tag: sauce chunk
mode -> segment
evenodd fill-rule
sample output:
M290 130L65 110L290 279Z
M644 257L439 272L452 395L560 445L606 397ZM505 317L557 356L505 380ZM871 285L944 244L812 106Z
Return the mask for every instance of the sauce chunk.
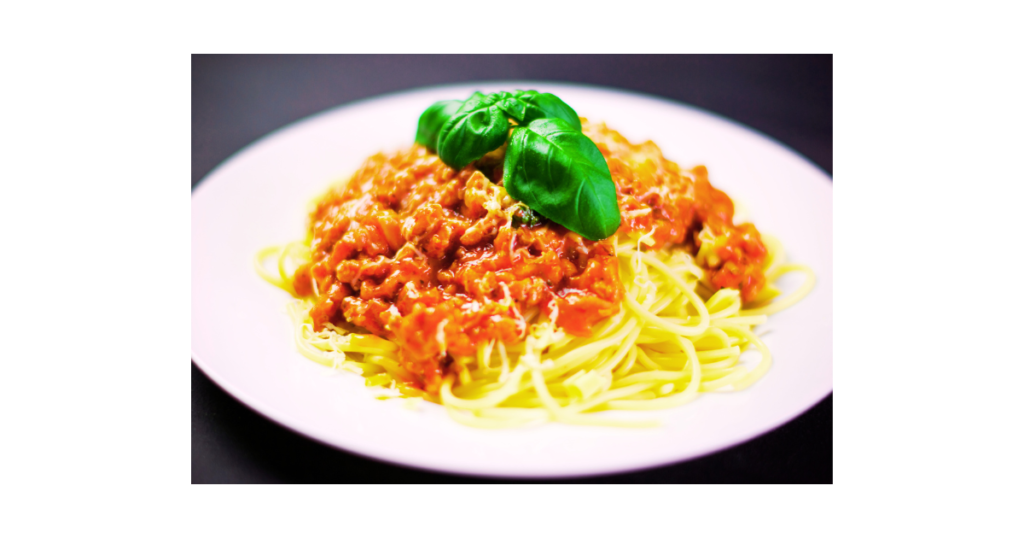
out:
M421 146L391 154L370 157L347 183L335 186L318 200L310 216L312 262L297 270L294 287L299 295L315 296L310 314L316 330L347 323L399 343L401 364L418 378L419 387L435 394L445 374L462 367L459 359L474 356L479 344L492 340L513 344L524 338L529 323L543 312L570 334L588 336L594 324L618 312L623 291L614 250L616 237L592 242L552 222L515 227L512 216L520 208L501 187L501 150L461 170L454 170ZM687 172L664 158L652 141L635 146L603 125L596 126L584 120L584 132L594 140L609 163L623 217L619 235L652 231L655 249L676 246L690 250L709 271L710 286L738 288L746 301L754 298L765 282L761 269L766 253L757 231L751 224L733 226L733 201L710 185L703 166Z

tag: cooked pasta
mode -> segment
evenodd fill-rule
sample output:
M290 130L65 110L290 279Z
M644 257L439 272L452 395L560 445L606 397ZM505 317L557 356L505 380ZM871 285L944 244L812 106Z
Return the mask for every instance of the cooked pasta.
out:
M766 236L771 263L762 297L772 297L779 292L771 283L787 272L801 272L805 279L798 289L763 306L744 308L738 291L724 288L712 293L704 282L704 272L684 250L662 251L643 250L644 239L616 246L616 253L625 285L624 310L600 323L588 338L568 335L545 316L533 322L523 342L509 346L493 340L479 346L475 356L455 357L456 371L445 378L437 396L411 386L416 377L401 366L396 344L374 335L351 332L331 324L317 332L309 316L312 302L300 299L289 304L288 311L293 321L296 346L304 356L328 367L350 371L366 377L366 386L386 388L381 397L412 397L442 404L454 420L474 427L501 428L550 421L578 424L638 427L655 425L649 421L610 419L592 413L605 410L654 410L684 405L702 392L742 390L764 375L772 365L771 353L754 331L770 315L802 299L814 287L814 273L804 265L785 263L778 241ZM292 294L290 271L307 261L308 244L299 242L263 250L257 255L256 268L263 278ZM741 362L741 353L754 349L761 357L753 369ZM265 270L268 259L273 262L276 273Z
M443 405L453 419L473 427L502 428L547 421L593 425L650 426L649 421L607 417L599 411L660 409L685 404L702 392L742 390L764 376L772 364L771 354L754 330L771 315L796 303L814 288L814 273L804 265L786 263L780 242L761 234L751 223L735 224L732 199L710 185L704 166L685 171L664 157L654 143L632 144L615 131L583 121L582 128L608 164L622 218L616 233L604 239L588 239L534 213L510 197L503 185L503 147L456 171L424 147L370 158L352 178L333 187L312 203L308 239L259 251L255 269L266 280L297 297L289 307L299 352L322 365L360 374L385 397L417 398ZM803 285L784 297L773 282L790 271L804 274ZM743 354L749 350L761 355L755 366Z

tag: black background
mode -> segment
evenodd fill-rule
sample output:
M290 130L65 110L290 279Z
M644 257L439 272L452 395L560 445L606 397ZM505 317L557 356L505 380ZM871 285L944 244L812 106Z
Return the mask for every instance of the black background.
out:
M322 110L380 94L436 84L492 80L537 80L580 83L627 89L684 102L746 124L796 150L832 175L832 56L672 56L540 55L506 56L477 55L467 56L422 55L402 56L192 56L192 187L221 162L267 133ZM223 392L193 364L191 368L192 483L474 483L494 480L414 470L351 455L303 437L262 417ZM626 483L832 483L832 395L790 423L747 443L696 460L638 472L550 482Z

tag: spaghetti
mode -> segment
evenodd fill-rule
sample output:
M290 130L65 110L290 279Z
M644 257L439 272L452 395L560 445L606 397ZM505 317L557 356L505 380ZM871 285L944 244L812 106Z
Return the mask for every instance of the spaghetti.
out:
M607 160L616 188L623 221L616 235L593 242L550 222L517 220L521 208L502 189L501 150L461 170L453 170L424 148L373 157L347 182L341 183L314 202L308 239L259 251L255 269L266 280L297 297L289 307L299 352L322 365L358 373L389 397L415 398L441 404L457 422L482 428L502 428L549 421L591 425L650 426L650 422L613 419L595 412L610 410L652 410L682 405L704 392L744 389L767 373L772 355L753 329L808 294L814 285L814 273L804 265L786 263L779 241L760 234L752 224L735 224L732 200L709 184L704 166L686 171L664 158L652 141L635 146L610 129L583 121L583 128ZM773 282L791 271L805 274L803 285L783 298ZM750 349L761 356L755 366L741 355Z
M724 288L712 293L704 281L705 273L685 251L643 250L644 236L635 243L617 245L616 252L625 285L624 310L600 323L590 337L576 337L559 330L549 318L535 321L523 342L509 346L492 340L479 347L476 356L458 358L458 373L446 377L437 396L410 386L415 377L400 365L397 344L371 334L359 334L331 324L316 332L309 314L313 302L299 299L289 305L297 347L304 356L326 366L354 372L366 377L366 385L388 388L384 397L413 397L443 405L454 420L475 427L504 428L549 421L579 424L637 427L654 425L650 422L616 420L592 415L601 410L654 410L684 405L700 393L743 389L762 377L772 365L771 352L752 330L770 315L800 301L814 287L815 276L808 266L786 263L778 241L766 236L770 263L763 298L779 294L773 283L785 273L798 272L806 276L800 288L763 306L744 309L737 290ZM292 294L291 271L308 260L308 243L298 242L262 250L256 257L256 271L267 281ZM753 347L761 359L752 369L741 361L741 353ZM267 260L273 260L276 272L266 270Z

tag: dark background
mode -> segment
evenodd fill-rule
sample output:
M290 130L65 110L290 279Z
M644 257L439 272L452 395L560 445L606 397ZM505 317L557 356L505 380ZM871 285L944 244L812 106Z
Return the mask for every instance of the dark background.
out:
M807 157L831 176L832 170L832 55L795 56L615 56L595 55L455 56L433 55L389 56L192 56L192 188L220 162L272 131L322 110L379 94L438 84L492 80L539 80L580 83L628 89L691 104L755 128ZM218 388L193 364L191 368L192 483L409 483L494 482L486 479L442 474L404 468L345 453L298 435L255 413ZM554 482L612 483L832 483L832 395L795 420L759 438L701 459L644 471Z

